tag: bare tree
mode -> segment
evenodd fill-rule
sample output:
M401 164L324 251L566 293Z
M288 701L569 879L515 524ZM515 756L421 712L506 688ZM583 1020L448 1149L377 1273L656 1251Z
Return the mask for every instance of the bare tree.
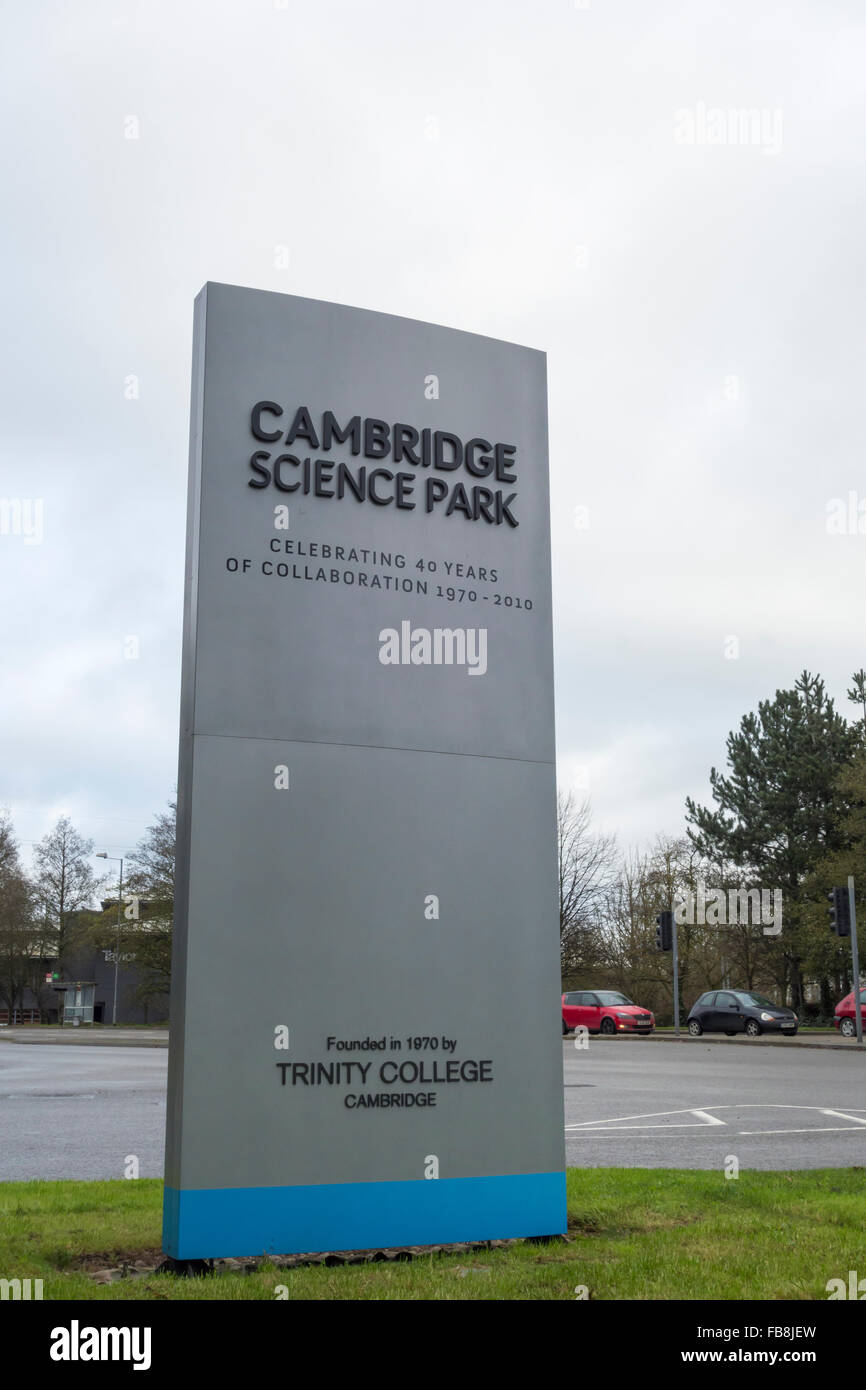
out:
M588 798L578 804L572 792L558 794L558 847L561 965L564 978L593 967L598 955L600 937L599 924L599 908L605 893L613 880L616 860L616 837L593 832L591 828L591 807Z
M654 929L650 926L656 891L649 884L650 869L646 855L632 853L620 863L615 879L607 886L602 911L602 935L601 964L604 982L622 990L630 997L645 995L646 986L657 979L654 947Z
M0 812L0 1003L10 1012L23 1006L28 995L38 1002L41 991L40 973L42 969L41 934L34 916L32 890L20 864L10 816Z
M73 944L72 939L78 928L82 911L91 907L100 884L88 860L93 853L93 842L82 838L67 817L61 817L52 831L48 833L34 850L36 871L34 886L39 908L53 939L51 944L62 965Z
M659 836L649 852L631 854L620 866L616 880L606 894L602 912L602 976L607 984L621 988L630 998L637 998L667 1019L673 1014L672 955L658 951L656 941L657 914L674 906L681 894L694 890L701 867L699 855L684 837ZM720 983L720 942L718 930L684 921L678 929L681 1017L685 1017L686 1006L703 988Z
M175 882L176 830L176 801L170 801L167 810L157 814L153 823L129 858L128 892L140 900L142 907L139 921L124 921L129 944L133 943L141 976L137 994L140 1001L145 1004L168 995L170 987L172 936Z

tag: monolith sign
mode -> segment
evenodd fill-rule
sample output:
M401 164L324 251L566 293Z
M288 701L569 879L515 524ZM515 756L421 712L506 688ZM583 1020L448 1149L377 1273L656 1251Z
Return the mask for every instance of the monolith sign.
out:
M164 1249L177 1258L382 1247L554 1233L565 1229L545 360L536 350L411 320L279 294L208 284L196 300L178 809L178 845L166 1158Z

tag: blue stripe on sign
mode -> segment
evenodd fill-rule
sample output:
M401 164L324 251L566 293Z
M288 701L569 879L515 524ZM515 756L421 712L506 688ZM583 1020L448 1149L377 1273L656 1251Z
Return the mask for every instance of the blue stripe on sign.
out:
M163 1248L168 1255L181 1259L375 1248L525 1237L563 1233L566 1229L566 1190L564 1171L546 1173L462 1178L277 1187L197 1190L164 1189Z

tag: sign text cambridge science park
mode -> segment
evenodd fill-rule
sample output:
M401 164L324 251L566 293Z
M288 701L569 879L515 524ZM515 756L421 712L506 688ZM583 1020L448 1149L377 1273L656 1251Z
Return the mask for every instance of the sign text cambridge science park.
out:
M279 294L208 284L196 301L178 810L178 843L163 1246L176 1259L353 1249L550 1234L565 1229L545 360L543 353L433 325Z

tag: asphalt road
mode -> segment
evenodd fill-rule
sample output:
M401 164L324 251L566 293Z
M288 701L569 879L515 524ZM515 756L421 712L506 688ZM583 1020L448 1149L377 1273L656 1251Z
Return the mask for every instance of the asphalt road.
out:
M160 1177L163 1172L167 1049L77 1046L65 1043L30 1046L7 1044L0 1046L0 1181L37 1178L121 1179L129 1155L138 1156L140 1177Z
M745 1168L784 1169L866 1165L866 1057L856 1052L754 1045L723 1045L690 1041L679 1044L637 1038L589 1039L588 1048L579 1051L569 1037L563 1041L567 1165L722 1169L731 1154Z
M587 1050L578 1050L571 1039L564 1039L566 1153L568 1165L706 1168L722 1168L732 1154L742 1167L773 1169L866 1165L866 1058L853 1052L664 1042L624 1038L590 1039ZM0 1181L37 1178L122 1178L129 1155L137 1156L141 1178L162 1175L167 1050L64 1045L0 1047Z

